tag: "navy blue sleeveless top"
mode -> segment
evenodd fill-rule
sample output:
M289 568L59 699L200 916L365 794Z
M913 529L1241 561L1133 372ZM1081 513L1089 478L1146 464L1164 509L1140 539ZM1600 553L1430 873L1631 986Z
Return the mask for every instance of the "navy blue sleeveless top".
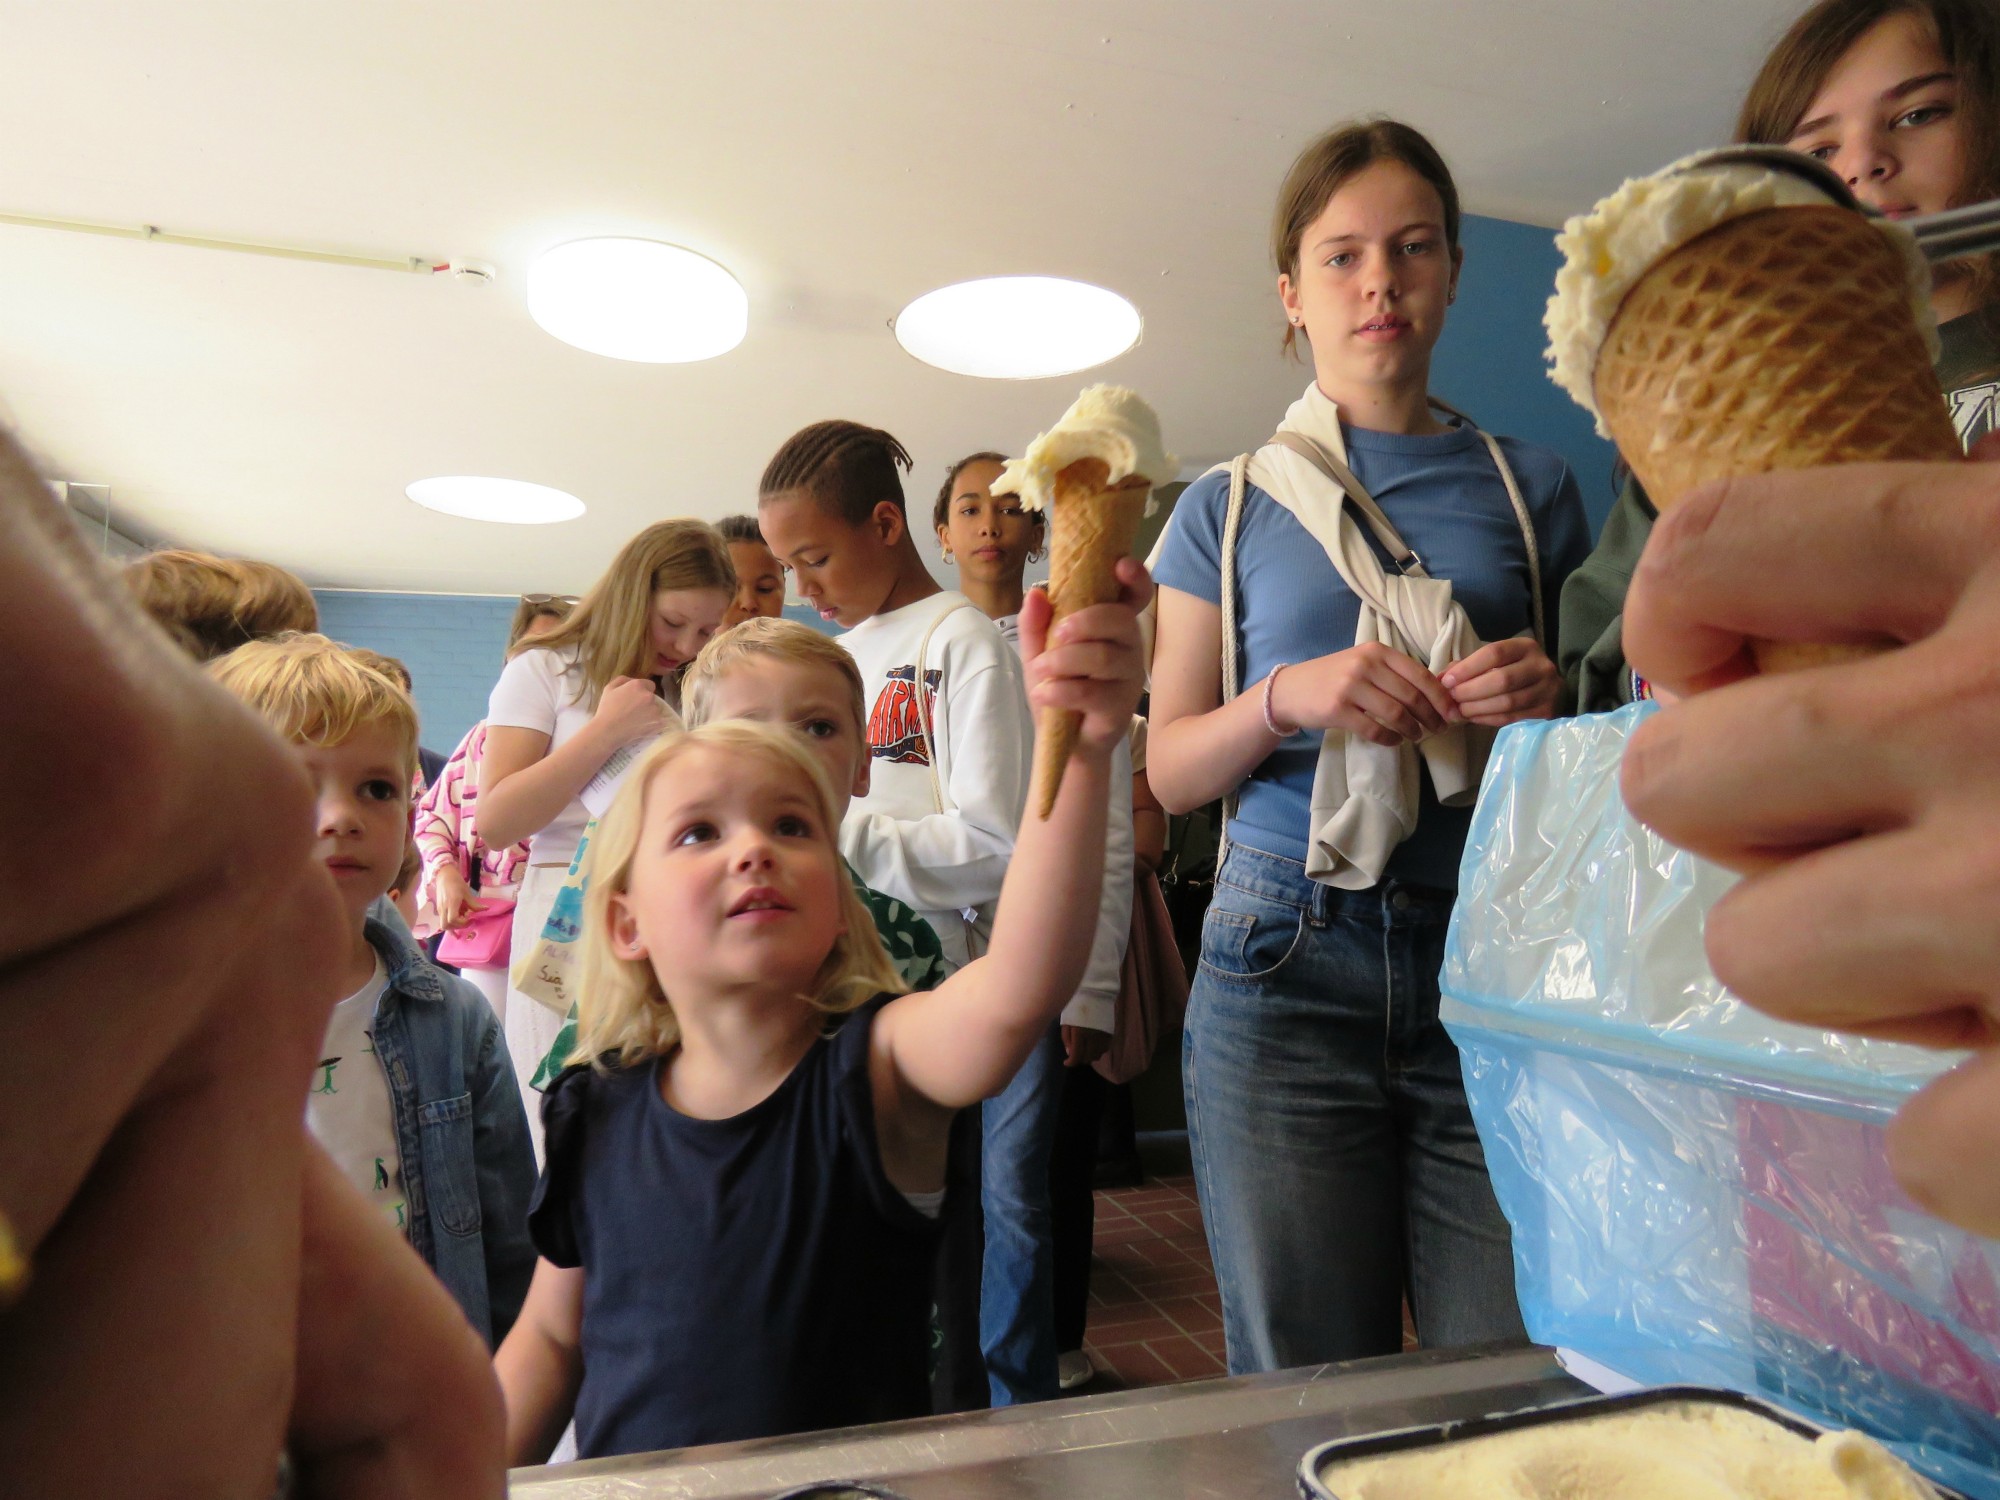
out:
M676 1112L659 1094L659 1059L602 1075L577 1065L553 1080L543 1102L548 1161L530 1208L530 1230L536 1247L551 1263L585 1269L581 1341L584 1370L575 1412L579 1457L593 1458L927 1415L928 1310L935 1227L888 1181L880 1161L867 1063L872 1022L889 996L877 996L817 1043L769 1098L724 1121L694 1119Z

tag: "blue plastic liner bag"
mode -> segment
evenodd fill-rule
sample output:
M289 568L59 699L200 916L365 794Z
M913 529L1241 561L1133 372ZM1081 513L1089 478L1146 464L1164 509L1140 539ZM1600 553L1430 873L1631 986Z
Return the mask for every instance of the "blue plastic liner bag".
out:
M1624 811L1616 776L1627 737L1654 706L1644 703L1610 714L1513 726L1497 740L1468 841L1442 977L1442 1016L1462 1055L1465 1081L1499 1200L1513 1227L1518 1290L1529 1333L1539 1342L1571 1348L1644 1384L1701 1383L1773 1399L1818 1422L1873 1434L1937 1479L1981 1500L2000 1500L2000 1245L1930 1218L1898 1189L1887 1168L1883 1131L1902 1100L1963 1057L1777 1023L1742 1005L1711 975L1702 950L1703 915L1734 877L1665 843Z

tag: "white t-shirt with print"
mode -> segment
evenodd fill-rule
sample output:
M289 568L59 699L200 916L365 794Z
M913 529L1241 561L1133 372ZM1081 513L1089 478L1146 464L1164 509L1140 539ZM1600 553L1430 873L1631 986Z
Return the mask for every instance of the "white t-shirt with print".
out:
M391 1096L370 1035L378 1002L387 984L387 973L379 954L369 981L335 1007L327 1029L307 1105L306 1121L309 1131L345 1175L400 1231L407 1231L407 1217Z
M489 728L506 727L529 729L549 736L549 752L559 749L588 723L593 713L583 700L583 677L576 667L578 652L572 647L559 652L541 648L526 650L507 663L490 696L486 722ZM580 798L573 798L557 817L528 840L532 864L570 863L591 816Z

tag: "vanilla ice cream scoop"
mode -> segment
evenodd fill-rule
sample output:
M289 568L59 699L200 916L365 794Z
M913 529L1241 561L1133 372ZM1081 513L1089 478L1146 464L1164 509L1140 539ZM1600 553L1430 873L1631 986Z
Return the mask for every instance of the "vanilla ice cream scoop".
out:
M1087 387L1053 427L1035 439L1022 457L1010 461L992 487L992 493L1017 493L1027 509L1046 511L1053 500L1057 474L1083 458L1098 458L1107 465L1107 488L1137 476L1157 487L1178 473L1178 461L1164 450L1158 416L1147 402L1130 389L1106 384Z
M1597 419L1599 435L1609 437L1594 389L1597 359L1612 322L1628 293L1654 266L1690 242L1725 223L1773 208L1837 206L1837 200L1807 179L1791 172L1745 162L1703 166L1700 157L1689 157L1648 177L1632 179L1586 214L1570 218L1555 243L1565 258L1545 317L1553 379ZM1937 351L1935 319L1930 306L1931 272L1911 233L1885 219L1876 225L1894 244L1906 265L1910 303L1933 359Z

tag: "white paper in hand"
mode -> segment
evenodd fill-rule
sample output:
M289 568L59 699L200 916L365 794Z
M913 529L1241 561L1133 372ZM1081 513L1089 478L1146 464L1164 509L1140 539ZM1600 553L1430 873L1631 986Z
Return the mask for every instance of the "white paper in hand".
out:
M636 763L660 736L653 734L631 742L614 752L578 794L594 820L604 817L624 780Z

